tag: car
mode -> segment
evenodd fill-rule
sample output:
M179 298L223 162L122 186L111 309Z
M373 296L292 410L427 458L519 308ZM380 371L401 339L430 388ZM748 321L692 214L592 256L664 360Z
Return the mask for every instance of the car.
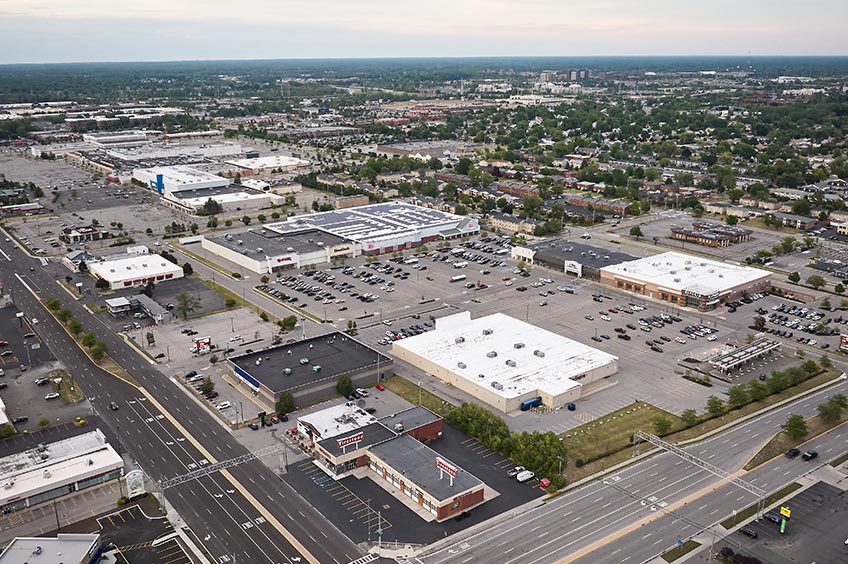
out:
M284 413L279 413L278 416L280 421L285 422L289 420L289 417Z
M193 370L192 370L185 374L185 378L187 379L197 375L198 374L197 371Z
M680 337L675 337L674 341L679 343L681 344L685 344L687 341L684 339Z
M248 427L254 431L259 429L260 428L259 424L255 423L256 422L252 422L248 424Z
M361 397L366 397L368 396L368 392L364 389L360 388L358 388L354 391Z
M805 452L802 456L802 460L806 461L810 461L813 460L818 457L818 455L817 451L811 450Z
M372 407L368 407L365 411L369 414L373 414L377 412L376 408Z
M606 340L610 340L610 336L605 334L601 334L600 336L601 338Z
M213 391L207 392L209 393L204 394L207 400L212 400L218 397L219 396L218 392Z
M19 416L12 419L12 423L17 424L24 423L28 421L28 416Z
M229 401L224 401L220 403L216 406L216 410L222 411L232 406L232 403Z
M795 458L800 454L800 450L796 448L791 448L785 452L785 456L788 458Z
M37 325L38 324L38 320L36 318L32 318L31 320L31 324L33 325Z
M616 336L620 339L628 341L632 339L631 338L629 335L625 334L619 334Z
M53 392L46 395L45 396L45 400L49 400L58 399L60 396L60 394L56 392Z
M602 341L604 340L597 336L593 336L590 338L594 341L599 342L604 342Z
M234 335L228 339L232 342L234 342L242 340L242 337L239 335Z
M628 329L635 330L637 329L637 326L631 323L626 324L626 326Z
M113 411L117 411L119 409L119 405L115 402L113 401L109 403L109 409Z
M594 320L593 316L588 314L586 315L584 315L584 317L585 319L590 321Z
M382 384L378 384L374 387L379 391L384 391L385 389L385 388Z
M513 478L515 477L522 472L526 471L525 467L521 466L516 466L508 471L507 474L508 477Z
M548 302L546 301L541 301L540 303L539 301L539 306L544 306L548 305Z
M10 356L14 354L13 351L7 350L0 353L0 357L5 357Z
M717 340L717 337L714 335L709 335L707 338L707 340L712 342Z
M165 358L165 353L159 353L153 358L158 359Z
M776 524L780 524L782 520L782 518L776 514L772 512L768 512L763 515L764 519L771 522Z
M758 537L758 533L755 529L748 527L744 527L740 529L741 533L753 539L757 539Z
M49 379L45 377L40 377L42 378L38 378L34 381L36 385L40 386L49 384Z
M3 347L8 346L8 342L6 341L0 341L0 347Z

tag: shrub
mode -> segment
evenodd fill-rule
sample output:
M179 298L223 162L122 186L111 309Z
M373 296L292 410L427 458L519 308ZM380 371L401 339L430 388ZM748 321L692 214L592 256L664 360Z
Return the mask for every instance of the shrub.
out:
M234 278L239 279L242 277L240 273L236 272L234 272L230 275Z
M235 307L236 303L236 300L228 297L225 301L225 305L228 309L229 308Z
M50 421L48 418L44 417L40 419L39 419L38 423L37 423L39 427L45 427L49 425Z

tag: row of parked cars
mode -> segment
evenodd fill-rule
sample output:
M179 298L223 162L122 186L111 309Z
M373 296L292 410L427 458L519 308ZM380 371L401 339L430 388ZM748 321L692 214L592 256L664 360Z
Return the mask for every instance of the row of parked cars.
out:
M729 313L733 313L740 307L746 304L750 304L769 295L769 292L761 292L730 302L726 303Z
M432 329L433 325L429 321L422 324L416 324L396 330L387 330L385 333L385 338L378 339L377 343L384 346L389 344L394 341L422 334L423 333ZM384 324L391 325L391 322L384 321Z

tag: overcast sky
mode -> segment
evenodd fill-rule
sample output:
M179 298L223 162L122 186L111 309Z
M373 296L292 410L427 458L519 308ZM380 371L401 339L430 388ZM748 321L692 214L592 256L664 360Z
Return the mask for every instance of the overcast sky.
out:
M694 55L848 55L845 27L848 22L848 0L180 0L0 0L0 63L41 62L275 58L451 56Z

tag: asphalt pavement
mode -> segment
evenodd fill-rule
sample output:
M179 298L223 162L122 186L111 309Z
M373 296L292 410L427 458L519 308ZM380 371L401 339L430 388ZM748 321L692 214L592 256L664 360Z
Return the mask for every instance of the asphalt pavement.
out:
M10 259L0 258L0 278L19 309L42 320L35 329L58 359L62 361L88 396L104 422L113 429L138 465L154 480L171 478L211 463L139 390L96 367L28 290L27 285L43 299L58 298L88 330L92 330L108 347L110 356L123 367L201 444L220 461L247 454L247 450L201 406L189 398L175 383L161 373L54 282L63 274L56 263L42 269L39 261L28 256L15 246L5 244L2 249ZM223 557L249 562L291 563L306 560L262 514L219 472L170 488L165 495L213 556L223 563ZM229 468L231 475L311 553L318 562L343 564L361 556L363 552L318 513L261 461L255 460ZM114 412L106 407L113 400L120 408Z

